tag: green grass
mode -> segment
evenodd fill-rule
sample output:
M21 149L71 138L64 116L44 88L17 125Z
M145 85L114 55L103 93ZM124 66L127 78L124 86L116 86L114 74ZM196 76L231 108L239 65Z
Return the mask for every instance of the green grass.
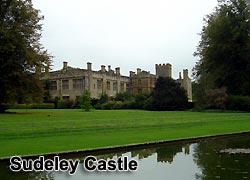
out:
M83 149L139 143L190 137L245 131L250 131L250 113L238 112L219 112L215 111L205 112L193 112L189 111L173 112L154 112L138 110L119 110L101 111L95 110L88 113L78 109L68 110L57 110L53 109L47 110L10 110L14 113L0 114L0 157L6 157L14 155L22 155L35 154Z

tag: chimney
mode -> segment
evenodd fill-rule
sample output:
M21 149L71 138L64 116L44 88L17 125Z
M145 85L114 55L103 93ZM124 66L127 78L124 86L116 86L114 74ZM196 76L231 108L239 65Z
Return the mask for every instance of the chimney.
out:
M110 73L111 69L111 66L109 64L108 66L108 70Z
M104 72L102 73L106 72L105 65L101 65L101 72Z
M63 65L63 69L66 69L67 67L68 62L65 62L64 60Z
M137 75L141 73L141 69L139 68L137 68Z
M183 77L184 79L188 79L189 78L188 75L188 69L184 69L183 72Z
M181 74L181 72L179 72L179 79L182 79Z
M130 72L130 77L131 77L135 76L135 72L131 71Z
M92 71L92 63L88 62L87 63L87 69L88 71Z
M120 67L117 67L116 69L115 67L116 75L120 75Z

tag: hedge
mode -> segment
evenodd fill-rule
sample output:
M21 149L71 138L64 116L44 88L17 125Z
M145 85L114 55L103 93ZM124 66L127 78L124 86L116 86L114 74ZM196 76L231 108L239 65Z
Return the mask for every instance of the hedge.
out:
M16 104L10 105L9 109L54 109L55 105L54 107L54 103L43 103L39 104Z

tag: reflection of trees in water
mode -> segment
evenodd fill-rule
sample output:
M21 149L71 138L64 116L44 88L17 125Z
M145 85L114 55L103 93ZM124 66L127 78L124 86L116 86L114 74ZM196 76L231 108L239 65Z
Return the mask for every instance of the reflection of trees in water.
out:
M50 172L45 172L47 171L41 172L25 172L21 171L19 172L12 172L9 168L9 162L5 162L7 163L0 163L0 179L7 180L41 180L39 179L46 180L54 180L54 173Z
M228 148L243 148L250 147L250 137L245 137L241 138L235 138L216 140L205 141L201 142L195 146L194 151L194 160L201 170L201 174L196 174L196 179L205 180L223 179L224 180L240 180L250 178L250 156L247 154L229 154L221 153L218 151Z
M172 146L161 147L157 148L157 162L165 162L172 163L174 158L177 153L182 152L182 145L170 145Z
M138 156L140 160L141 159L147 158L152 155L156 152L156 148L148 148L146 149L139 150L131 151L132 155L132 157L134 157Z

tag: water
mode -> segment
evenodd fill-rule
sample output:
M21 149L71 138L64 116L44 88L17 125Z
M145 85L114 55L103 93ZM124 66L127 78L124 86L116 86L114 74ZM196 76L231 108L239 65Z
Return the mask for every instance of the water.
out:
M126 156L130 159L138 160L139 166L136 172L87 172L80 163L75 174L71 176L66 172L19 172L15 173L10 171L8 166L10 165L9 161L5 162L0 162L0 171L1 179L21 180L25 179L34 180L32 179L75 180L125 180L129 179L134 180L150 180L154 179L161 180L214 180L218 179L223 180L239 180L250 179L250 154L239 153L237 154L221 153L220 151L230 148L235 149L250 149L250 135L234 137L219 139L210 139L197 142L187 142L164 145L152 146L121 151L97 153L91 154L99 159L115 159ZM81 154L61 157L61 159L65 158L72 159L78 159L82 162L88 154L79 153Z

